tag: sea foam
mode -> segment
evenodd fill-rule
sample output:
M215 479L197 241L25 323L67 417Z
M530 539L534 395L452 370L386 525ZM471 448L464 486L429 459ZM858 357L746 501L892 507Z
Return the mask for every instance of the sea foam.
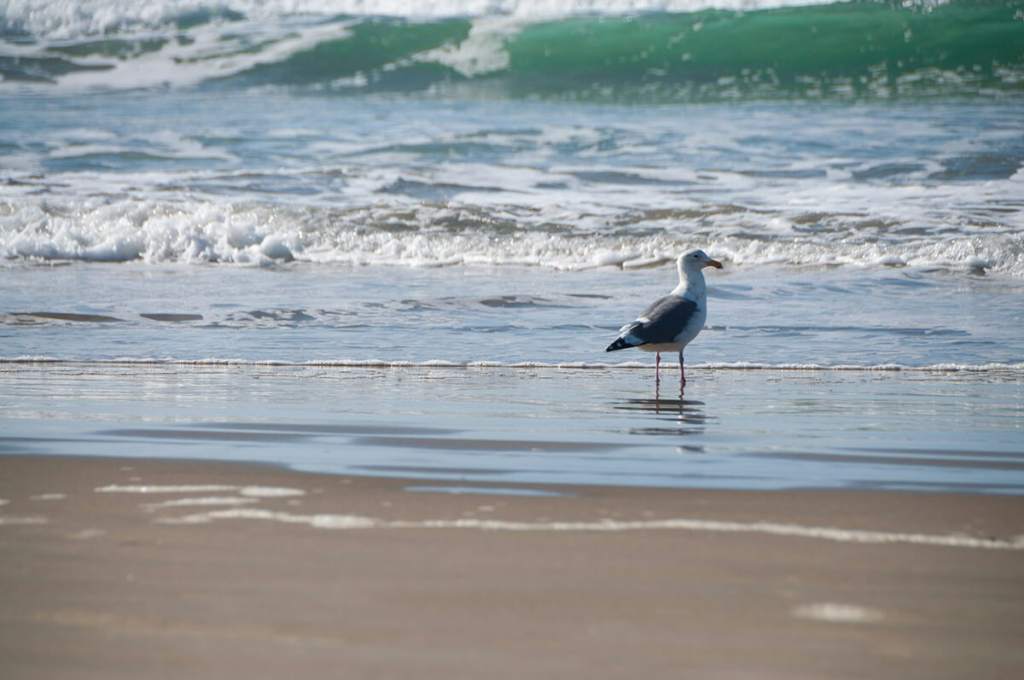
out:
M717 228L705 226L699 239L687 233L684 225L694 220L681 210L677 229L668 229L641 239L610 226L602 233L585 224L576 229L552 231L526 221L513 230L514 238L502 237L510 225L487 208L424 205L342 211L328 208L199 202L117 201L107 204L58 207L57 202L11 200L6 215L0 217L0 257L7 260L175 263L191 264L220 263L251 266L277 265L293 261L323 264L429 267L513 265L577 271L601 267L643 268L672 261L677 253L699 246L733 266L775 265L937 268L979 272L987 270L1024 277L1024 234L1011 227L962 228L963 234L940 239L930 234L881 241L870 232L859 238L837 227L833 238L809 240L799 233L787 238L758 228L764 221L760 215L731 216ZM701 218L704 226L714 222L713 214ZM405 222L407 228L393 229L395 222ZM461 229L444 228L455 220Z
M176 517L160 517L156 521L163 524L206 524L215 520L232 519L260 520L302 525L320 529L347 530L383 529L404 530L444 530L459 529L489 531L532 532L621 532L663 530L740 534L746 533L765 534L773 536L823 540L845 543L890 545L899 544L952 548L1019 551L1024 549L1024 539L1016 538L1010 540L959 535L945 535L850 529L769 522L742 522L680 518L656 520L542 521L514 521L467 518L452 520L427 519L423 520L385 520L363 516L334 514L304 515L260 509L244 508L212 511Z

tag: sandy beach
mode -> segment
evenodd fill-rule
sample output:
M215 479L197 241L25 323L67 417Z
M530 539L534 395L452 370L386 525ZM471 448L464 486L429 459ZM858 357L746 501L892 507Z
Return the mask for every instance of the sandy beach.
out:
M1021 497L855 491L749 491L445 484L441 493L422 480L382 479L297 473L270 466L214 462L8 455L0 458L0 592L0 664L6 678L266 677L567 678L915 678L1018 677L1024 665L1024 501Z

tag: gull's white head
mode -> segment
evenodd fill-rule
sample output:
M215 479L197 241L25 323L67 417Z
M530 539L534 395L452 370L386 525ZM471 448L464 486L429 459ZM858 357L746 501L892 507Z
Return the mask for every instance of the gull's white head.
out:
M704 251L697 249L685 253L679 256L677 263L681 274L685 271L699 271L708 266L720 269L723 267L722 263L709 257Z

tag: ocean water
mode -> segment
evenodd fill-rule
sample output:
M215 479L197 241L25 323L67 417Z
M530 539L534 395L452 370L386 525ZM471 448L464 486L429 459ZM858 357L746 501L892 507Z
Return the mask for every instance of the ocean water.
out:
M1024 3L561 2L354 2L37 2L0 2L0 402L7 451L256 459L324 471L473 479L757 487L831 486L1024 492ZM651 355L603 351L620 326L675 285L674 256L695 246L726 263L709 273L709 325L685 353L691 381L680 396L671 360L655 395Z

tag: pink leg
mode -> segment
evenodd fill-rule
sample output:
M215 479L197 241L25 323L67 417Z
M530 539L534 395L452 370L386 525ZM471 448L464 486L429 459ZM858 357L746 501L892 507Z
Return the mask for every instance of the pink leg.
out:
M681 350L679 353L680 379L680 384L685 386L686 382L684 368L684 363L683 354Z
M660 368L660 353L656 351L656 385L660 382L660 378L659 374Z

